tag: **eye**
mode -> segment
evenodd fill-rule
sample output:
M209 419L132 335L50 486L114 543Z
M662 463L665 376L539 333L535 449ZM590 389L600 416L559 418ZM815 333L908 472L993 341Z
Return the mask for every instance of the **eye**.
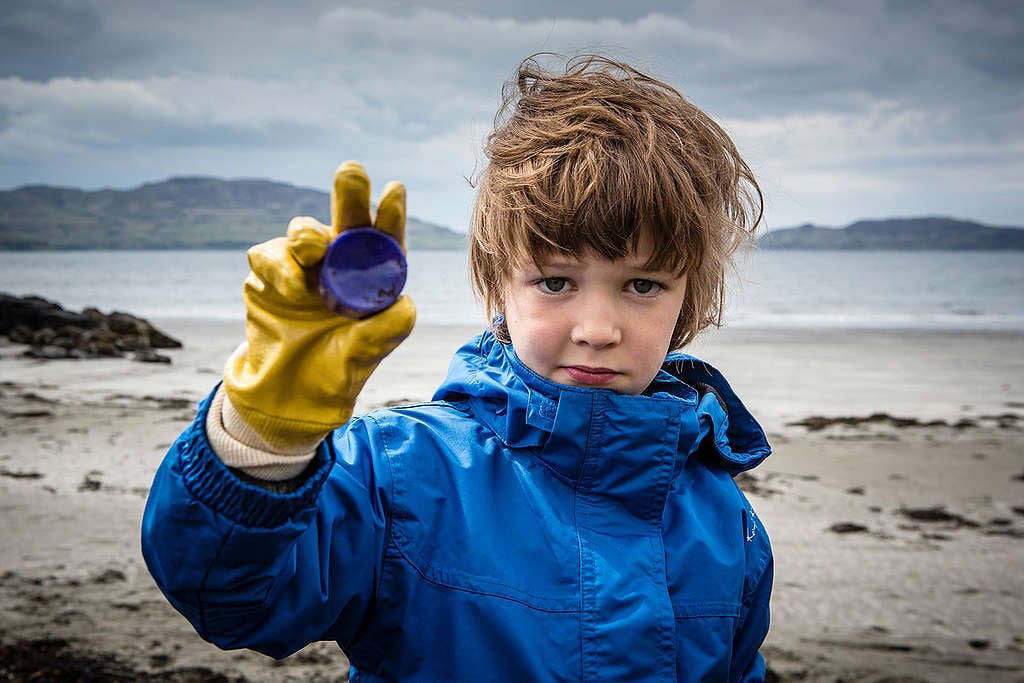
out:
M651 280L643 279L634 279L630 281L628 286L630 290L637 294L647 296L655 294L663 287L659 284Z
M538 285L542 291L549 293L558 293L564 290L568 283L566 278L552 277L538 281Z

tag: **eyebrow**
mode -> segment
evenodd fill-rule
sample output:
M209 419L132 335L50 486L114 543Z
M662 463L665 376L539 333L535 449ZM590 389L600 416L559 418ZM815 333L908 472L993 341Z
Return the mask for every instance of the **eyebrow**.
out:
M670 268L652 268L641 264L623 264L628 273L642 279L646 276L653 276L673 278L682 276ZM543 274L545 270L577 270L583 267L578 260L560 259L546 260L536 264L532 262L523 266L531 269L536 268Z

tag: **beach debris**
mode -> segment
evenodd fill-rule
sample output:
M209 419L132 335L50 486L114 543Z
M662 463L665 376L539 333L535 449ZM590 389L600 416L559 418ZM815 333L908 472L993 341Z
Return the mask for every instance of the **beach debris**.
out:
M868 651L873 650L885 652L913 652L919 649L912 645L895 642L862 640L858 638L844 639L843 640L822 638L818 639L808 638L806 642L810 642L833 647L843 647L855 650L864 650ZM900 681L913 681L916 683L917 679L909 678L901 678Z
M958 431L977 428L983 423L992 423L1000 429L1020 429L1021 416L1015 413L989 414L979 416L975 418L961 418L952 423L941 419L926 420L910 417L895 416L882 412L864 416L824 416L818 415L810 416L798 421L786 423L786 426L806 428L810 432L818 432L834 427L847 427L859 429L867 425L891 426L898 429L943 427L953 429ZM869 436L857 435L837 437L838 436L828 436L835 439L884 438L895 440L895 436L880 434Z
M127 577L123 571L113 568L108 568L89 578L89 581L94 584L108 584L127 581Z
M79 313L66 310L58 304L38 296L20 297L0 292L0 336L6 336L11 342L30 346L22 355L43 360L122 357L131 352L142 353L148 362L170 362L170 358L154 353L153 349L182 348L182 343L157 328L146 320L125 312L115 311L106 315L95 308L87 308Z
M751 495L755 495L768 497L783 492L779 489L767 485L767 479L773 478L769 475L764 481L756 475L746 472L741 472L734 476L734 480L741 490L745 493Z
M874 413L865 417L849 416L828 417L824 416L811 416L799 421L787 423L787 426L801 426L812 432L820 431L833 426L844 426L857 427L867 424L886 424L898 428L952 426L944 420L938 420L922 421L916 418L901 417L893 416L887 413Z
M92 470L85 475L82 481L78 486L78 490L84 492L92 492L99 491L102 487L102 481L97 477L103 473L95 470Z
M44 475L37 471L14 471L6 469L0 469L0 476L15 479L41 479Z
M394 399L390 399L380 404L380 407L388 408L407 406L417 402L412 399L403 397L403 398Z
M24 681L75 681L86 682L109 681L128 681L146 683L159 681L181 683L243 683L248 679L238 676L230 677L203 667L192 666L157 672L147 672L138 669L117 655L109 653L90 653L75 651L68 640L57 638L39 639L0 643L0 671L4 676L3 680Z
M1003 527L998 527L996 528L990 528L983 531L984 535L991 536L1004 536L1014 538L1024 538L1024 531L1019 529Z
M28 410L24 411L0 411L1 414L11 418L45 418L54 416L53 412L46 410Z
M850 522L838 522L831 525L828 530L832 532L841 534L860 533L868 532L869 530L867 526L858 523Z
M148 394L141 396L118 393L105 395L104 401L110 403L127 406L133 406L143 404L147 407L151 407L164 410L195 409L196 401L190 398L157 396Z
M42 396L32 392L24 393L17 397L24 401L31 402L35 402L47 404L55 404L59 402L56 400Z
M947 524L957 527L965 527L976 528L982 526L977 522L966 518L958 514L947 511L944 506L938 506L919 508L910 508L904 507L897 510L898 513L911 520L918 522Z
M1003 413L996 415L984 415L980 416L980 420L994 421L999 428L1004 429L1015 429L1018 427L1020 416L1014 413Z

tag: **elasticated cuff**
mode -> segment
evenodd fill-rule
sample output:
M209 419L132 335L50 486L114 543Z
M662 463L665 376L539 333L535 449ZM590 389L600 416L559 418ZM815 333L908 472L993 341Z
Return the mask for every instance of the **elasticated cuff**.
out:
M200 403L198 416L177 442L180 471L186 488L199 502L239 524L251 528L270 528L282 525L293 519L301 512L315 506L321 489L333 465L332 451L326 442L321 443L308 467L309 478L293 491L286 493L275 492L243 481L222 462L211 446L206 434L205 427L214 393Z

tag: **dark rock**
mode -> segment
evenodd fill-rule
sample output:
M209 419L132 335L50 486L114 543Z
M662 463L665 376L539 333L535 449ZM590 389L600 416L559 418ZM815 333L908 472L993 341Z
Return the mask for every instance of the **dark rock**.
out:
M157 352L150 348L144 348L135 351L132 359L138 362L155 363L160 363L171 364L171 358L165 355L157 353Z
M32 346L24 355L35 358L48 359L122 357L128 352L136 352L136 360L147 362L170 363L169 357L154 353L152 349L182 348L182 343L163 332L144 319L125 312L115 311L107 315L94 308L87 308L81 313L66 311L57 304L35 296L21 297L0 293L0 335L6 335L13 342Z
M118 334L137 334L141 332L140 322L138 318L127 313L114 311L106 317L107 326L114 332Z
M107 326L114 332L125 337L133 337L139 339L138 348L182 348L181 342L172 338L159 330L145 320L124 312L114 311L106 318Z
M25 325L17 325L7 333L9 340L14 343L21 344L31 344L34 336L34 333L32 329Z
M0 292L0 334L6 334L19 325L24 325L32 329L47 327L55 328L68 325L86 329L97 326L97 321L85 315L67 311L57 304L37 296L19 297Z
M850 533L863 533L868 531L867 527L858 523L848 522L839 522L830 526L829 530L835 533L845 534Z
M32 344L36 346L41 346L50 345L56 337L56 333L52 328L44 327L43 328L36 330L32 338Z
M27 357L48 360L80 358L84 356L75 350L53 345L48 345L44 346L34 346L26 350L23 355Z

